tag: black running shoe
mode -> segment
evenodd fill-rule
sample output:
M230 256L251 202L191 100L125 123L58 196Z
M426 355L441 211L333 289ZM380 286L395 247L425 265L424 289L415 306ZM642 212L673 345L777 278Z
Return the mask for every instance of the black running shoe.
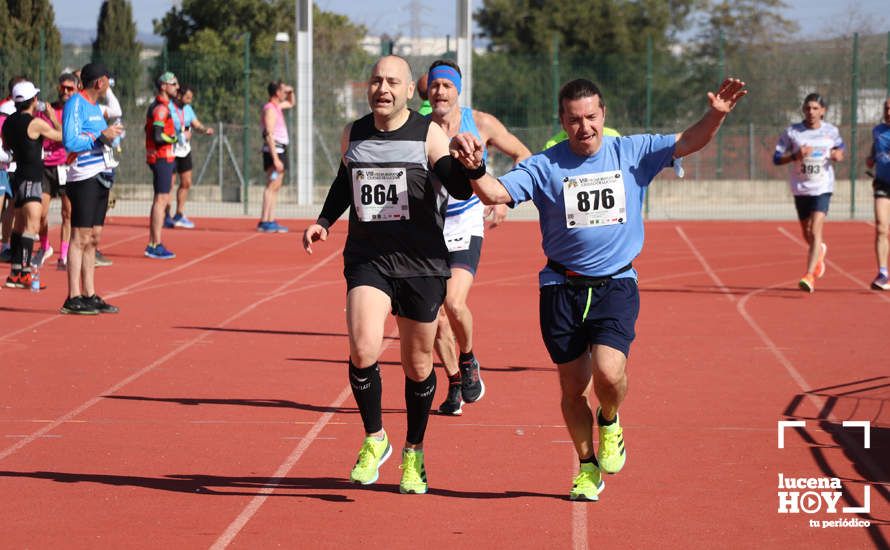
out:
M60 310L61 313L66 314L89 315L97 315L99 311L91 300L87 299L82 296L77 296L72 298L70 297L66 300Z
M119 308L105 302L102 298L97 295L93 295L92 297L88 297L84 300L90 301L95 307L99 313L106 313L110 314L119 312Z
M457 416L462 414L462 403L461 386L459 383L449 384L446 400L439 406L438 410L441 414L448 415L453 415Z
M464 403L472 403L478 401L484 396L485 391L485 387L480 374L480 365L474 357L472 360L463 362L459 365L461 373L461 392Z

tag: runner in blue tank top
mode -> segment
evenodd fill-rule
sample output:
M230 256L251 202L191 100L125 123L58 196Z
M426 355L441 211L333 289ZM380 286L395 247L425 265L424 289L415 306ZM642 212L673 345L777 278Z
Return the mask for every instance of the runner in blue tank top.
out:
M506 216L507 207L503 205L485 207L475 195L462 201L449 196L444 229L451 271L444 308L440 309L435 347L450 380L445 401L438 407L441 414L462 415L462 402L471 403L483 398L485 387L480 375L480 365L473 352L473 316L467 304L468 295L476 274L481 255L485 218L492 214L491 229L500 224ZM487 161L487 149L491 145L511 158L515 164L532 154L494 115L459 106L458 99L461 88L461 71L457 64L449 60L437 60L431 64L428 74L429 96L432 109L431 118L443 128L449 137L465 132L471 133L484 145L483 159Z
M539 211L544 251L549 261L540 274L540 322L544 342L560 376L562 412L580 460L580 473L575 477L569 497L575 500L596 500L604 487L601 472L616 473L625 465L626 453L617 411L627 392L626 364L639 307L636 273L631 264L643 247L642 191L670 161L701 150L714 136L728 113L747 92L739 79L725 79L717 93L708 93L710 106L705 116L686 130L675 135L638 135L616 138L602 136L606 110L602 95L595 84L584 79L568 82L559 93L559 116L570 139L527 159L499 180L481 173L483 145L472 134L461 134L452 140L451 151L469 169L477 170L472 180L474 190L485 204L517 204L531 199ZM599 428L599 447L594 453L593 436L594 415L587 400L591 382L599 404L595 414Z

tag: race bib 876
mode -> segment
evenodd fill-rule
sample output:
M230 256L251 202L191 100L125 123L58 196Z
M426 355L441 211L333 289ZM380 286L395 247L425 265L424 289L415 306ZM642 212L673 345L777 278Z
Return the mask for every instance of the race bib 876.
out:
M624 182L621 171L602 172L565 177L563 181L566 218L566 227L571 228L619 224L626 223L626 198Z

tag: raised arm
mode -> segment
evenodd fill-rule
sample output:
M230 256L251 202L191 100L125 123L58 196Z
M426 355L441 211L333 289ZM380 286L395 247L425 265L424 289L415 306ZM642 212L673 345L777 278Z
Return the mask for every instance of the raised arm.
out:
M675 158L684 157L701 149L710 142L721 126L725 118L741 98L747 94L747 90L743 89L746 83L734 78L726 78L716 93L708 92L709 109L701 119L682 132L676 134Z
M446 133L438 124L432 123L428 127L428 132L426 141L428 162L439 179L447 189L450 195L460 200L469 199L472 195L473 191L468 178L468 173L458 161L453 158L449 151L449 141Z

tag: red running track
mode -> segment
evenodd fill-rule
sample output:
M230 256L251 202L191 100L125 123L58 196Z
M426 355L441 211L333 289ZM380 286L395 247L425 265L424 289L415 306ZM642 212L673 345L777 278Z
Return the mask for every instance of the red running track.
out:
M559 412L557 378L538 333L536 272L543 263L536 223L511 222L489 233L471 302L487 394L460 417L432 417L426 443L430 495L398 495L398 458L384 465L378 484L361 488L346 481L363 434L342 364L347 356L340 252L345 223L310 258L299 249L299 236L256 234L251 220L199 220L199 230L165 232L165 243L179 255L168 263L142 258L146 232L143 219L118 218L106 228L102 249L116 264L97 271L99 293L122 308L119 315L87 318L57 315L66 291L63 273L46 269L44 292L0 290L0 333L3 380L0 386L0 545L11 548L180 547L435 548L502 547L525 548L689 548L887 547L890 512L890 373L886 359L890 296L866 289L873 271L872 230L866 223L828 223L829 268L812 296L796 290L804 253L795 223L648 223L647 246L639 260L642 309L629 365L631 394L621 410L630 459L621 474L607 477L600 503L571 503L566 498L577 463ZM778 474L795 478L838 478L843 486L837 513L778 513ZM397 447L404 436L403 376L399 368L397 334L391 319L383 357L385 425ZM804 420L805 427L785 430L785 448L777 449L779 420ZM844 420L870 421L870 449L863 449L863 428L841 426ZM870 521L871 527L822 527L823 520ZM870 513L843 513L841 507L862 507L868 493Z

